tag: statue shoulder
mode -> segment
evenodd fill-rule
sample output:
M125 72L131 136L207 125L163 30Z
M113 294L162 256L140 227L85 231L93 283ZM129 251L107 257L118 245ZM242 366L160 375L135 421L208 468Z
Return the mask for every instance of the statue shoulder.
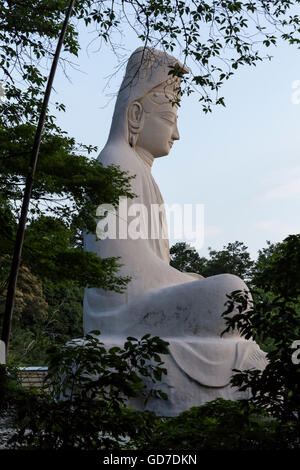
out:
M122 171L127 171L133 173L138 171L137 159L129 146L128 147L118 142L108 142L98 156L98 160L105 166L115 165L120 167Z

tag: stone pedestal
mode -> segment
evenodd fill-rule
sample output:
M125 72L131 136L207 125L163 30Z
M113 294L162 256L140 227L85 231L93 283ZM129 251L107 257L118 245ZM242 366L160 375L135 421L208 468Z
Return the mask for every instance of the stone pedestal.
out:
M5 364L6 362L6 357L5 344L1 339L0 342L0 364Z

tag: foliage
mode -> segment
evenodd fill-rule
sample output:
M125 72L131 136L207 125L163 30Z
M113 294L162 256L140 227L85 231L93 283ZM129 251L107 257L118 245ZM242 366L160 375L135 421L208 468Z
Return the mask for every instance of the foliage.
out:
M47 309L48 305L43 296L43 291L41 281L34 275L31 272L27 267L22 267L20 273L19 284L16 293L15 313L14 318L14 322L24 328L28 327L34 322L38 323L40 322L44 322L47 317ZM1 297L0 300L0 314L3 314L5 298ZM2 266L8 263L8 259L2 259L1 262Z
M182 272L193 272L202 275L206 267L207 259L203 257L200 257L196 249L184 242L178 242L170 247L170 265Z
M24 395L24 391L15 397L11 411L12 417L10 424L16 431L13 444L18 447L45 449L70 449L92 450L124 448L127 439L145 439L156 420L155 415L149 412L139 412L126 407L127 400L144 394L146 399L153 395L166 399L165 394L158 390L146 390L142 380L147 378L153 382L160 381L165 372L159 354L167 354L166 343L158 338L146 335L140 340L128 337L123 349L116 346L107 351L97 337L88 334L83 341L52 349L49 353L49 371L43 391L30 390Z
M68 26L60 65L66 69L80 49L79 30L80 21L96 26L98 40L103 40L115 47L113 36L126 23L133 27L143 44L162 48L173 53L178 45L184 62L189 59L199 65L199 71L192 70L192 83L198 85L204 110L209 111L213 102L209 92L218 92L223 82L230 77L237 68L243 65L254 65L263 58L259 51L275 43L280 36L292 43L298 43L299 16L291 14L298 1L254 2L216 1L211 4L200 1L179 2L170 0L138 2L131 0L120 2L77 0ZM71 278L80 286L95 286L118 291L124 291L128 279L116 276L119 266L117 259L102 260L93 254L82 251L82 230L95 231L94 215L97 205L107 202L116 204L120 195L130 196L130 178L117 168L103 168L100 163L83 155L96 149L91 146L78 143L57 126L53 111L48 111L44 130L23 250L23 266L45 283L48 279L63 284ZM1 2L0 21L0 80L5 89L5 98L1 99L0 116L0 223L0 257L11 256L19 211L34 133L40 110L48 72L68 1L36 0L8 1ZM22 330L24 337L19 337L19 344L33 342L29 331ZM9 273L1 266L1 285L5 285ZM63 103L54 103L57 111L65 111ZM223 98L216 96L215 103L224 104Z
M125 23L130 26L144 45L161 48L172 53L181 53L183 63L187 63L192 72L191 76L188 80L186 89L187 93L198 90L204 112L209 112L213 104L224 104L224 98L218 94L223 83L230 78L240 66L254 66L264 59L271 58L269 54L263 55L263 51L276 44L280 38L292 44L299 45L299 28L300 20L296 10L299 0L291 1L280 0L272 1L259 0L253 1L225 0L216 0L212 2L197 0L176 1L172 0L149 0L141 2L133 0L127 0L120 2L100 1L77 2L78 7L85 5L79 14L87 24L94 23L100 38L109 43L115 48L114 35ZM179 74L174 68L173 73Z
M10 409L11 405L15 403L15 400L17 392L23 390L20 386L20 381L19 372L17 368L13 366L3 365L5 364L0 364L0 417L3 417Z
M294 428L283 428L262 409L251 404L246 400L229 401L220 398L198 407L193 407L175 417L162 419L157 425L149 441L141 444L144 449L176 450L181 449L193 451L206 450L267 450L290 447L297 444L297 441Z
M254 262L252 261L245 245L242 242L236 241L234 243L230 243L226 246L223 247L223 250L217 251L209 248L209 254L210 258L207 264L206 271L206 276L209 276L223 273L225 272L239 276L245 280L249 279Z
M63 285L47 280L43 284L44 297L48 304L48 316L49 320L46 334L50 337L53 342L57 344L64 344L71 338L82 337L82 302L84 289L82 287L78 287L72 280Z
M1 127L13 127L21 124L37 122L40 107L45 84L47 77L42 72L43 68L48 65L46 60L52 59L54 49L63 19L63 14L68 1L21 0L23 1L2 1L0 15L1 30L0 35L0 66L1 76L5 84L5 92L6 98L2 104L0 111L0 117ZM76 55L79 49L76 33L71 23L68 27L64 44L65 50ZM54 123L53 116L48 116L46 128L58 129Z
M54 282L45 278L42 283L28 268L23 266L20 271L18 286L17 286L15 307L12 325L12 332L10 344L9 363L21 366L38 366L47 365L47 349L54 344L64 344L70 339L82 336L82 309L83 287L79 287L75 281L69 281L62 283ZM4 311L5 295L0 298L0 320ZM5 264L2 258L2 266Z
M200 66L200 74L193 73L193 81L200 86L204 109L209 111L212 100L209 95L209 90L218 91L222 83L241 65L254 65L262 58L258 51L260 40L263 47L268 47L280 37L298 45L299 20L297 15L289 15L298 1L254 2L216 1L211 4L202 1L190 2L175 2L170 0L142 2L131 0L120 3L104 1L76 0L72 19L67 30L64 56L61 60L61 65L67 65L69 57L78 55L80 44L77 28L78 19L96 25L98 38L110 43L114 31L118 31L125 22L135 29L138 37L146 45L159 46L172 52L177 42L185 60L188 56ZM95 229L93 218L97 205L105 202L116 203L119 195L129 195L129 181L125 174L114 168L104 169L99 162L85 158L77 152L91 152L94 148L77 143L57 126L53 115L48 112L43 136L37 173L30 210L31 222L41 232L33 245L26 234L23 263L33 269L33 273L45 275L45 267L49 267L49 277L60 276L67 280L73 266L72 276L82 285L87 284L112 289L125 288L126 280L116 281L117 263L113 259L104 263L92 255L83 254L73 246L81 243L81 231L86 229L90 231ZM3 1L0 15L0 78L5 84L5 97L0 109L1 174L0 179L0 189L11 209L17 217L35 128L41 105L48 69L67 4L66 0L58 2L42 0ZM4 226L2 231L7 241L7 253L11 253L11 247L14 236L10 219L8 227ZM65 110L63 103L56 103L57 110ZM218 98L216 102L223 104L223 98ZM36 266L30 265L33 259ZM56 245L61 251L55 251ZM108 278L104 275L109 270Z
M282 296L287 299L296 300L300 294L300 234L296 235L290 235L286 238L281 243L275 244L268 243L267 249L260 250L252 283L258 288L262 288L266 291L270 291L276 295Z
M46 303L39 279L43 281L43 292L50 276L61 299L63 286L71 276L77 289L87 284L122 291L127 280L116 276L118 264L115 259L105 261L82 251L81 230L94 231L95 206L105 202L116 203L120 195L130 196L130 179L117 168L103 168L100 163L82 155L95 150L90 146L77 143L58 127L53 116L48 112L43 136L23 254L23 286L20 290L17 343L36 342L36 334L43 338L41 349L46 348L50 321L65 323L54 312L58 304ZM65 40L65 55L61 62L64 67L72 55L77 56L80 46L76 29L78 20L96 24L98 37L113 44L112 34L129 21L143 43L174 52L178 44L181 50L183 62L196 61L198 72L192 68L191 81L185 89L190 93L194 84L198 86L204 112L210 111L213 103L224 105L224 99L218 95L220 87L241 65L254 65L263 59L260 49L277 43L279 37L299 45L299 16L292 10L300 1L242 2L229 0L209 2L197 1L178 2L169 0L138 2L131 0L120 2L77 0ZM3 1L0 10L0 78L5 84L5 97L0 108L1 171L0 176L0 255L2 260L11 255L22 191L48 70L68 0L23 0L19 1ZM101 408L96 400L88 400L85 406L74 397L75 402L49 399L49 391L42 394L21 390L14 405L18 411L20 443L26 429L30 429L26 438L29 445L76 446L88 448L109 447L120 441L120 436L135 435L138 415L124 408L122 399L113 386L114 414L108 414L113 408L110 403ZM271 319L263 334L273 335L276 348L269 354L273 375L250 378L255 400L265 406L268 398L271 411L285 423L295 423L295 409L299 416L299 391L296 386L298 370L287 361L291 350L288 341L298 333L299 323L295 319L296 287L300 270L291 266L288 279L283 252L287 253L284 246L271 260L271 267L257 272L256 283L264 290L264 278L271 293L269 302L263 297L262 303L256 302L257 315L249 317L258 332L263 321L258 315ZM211 251L211 265L206 264L207 272L200 272L205 276L226 271L247 278L251 266L242 245L236 242L228 259L226 253ZM120 367L118 375L105 375L106 379L113 378L124 393L141 392L138 377L128 370L115 349L104 365ZM198 271L205 262L194 254L186 264L189 271L195 263ZM1 266L2 295L4 295L7 270L4 262ZM151 422L149 415L139 415L139 426L145 432L145 422ZM130 340L124 353L130 356L136 351ZM39 304L41 329L37 328L38 318L33 313ZM149 372L158 378L162 377L158 366ZM298 252L291 250L287 258L291 264ZM86 393L80 381L77 388L79 396ZM135 366L146 374L142 360ZM99 435L99 430L112 436L107 440ZM57 110L64 110L64 104L55 103ZM70 416L71 428L67 426L65 416ZM244 261L245 265L237 263L234 255ZM122 375L125 370L127 379L122 384ZM104 396L97 397L102 406ZM279 339L279 329L285 338ZM276 389L272 396L271 383ZM78 307L75 300L71 310ZM27 288L34 283L31 293ZM62 342L65 333L60 331ZM90 383L90 393L95 393ZM76 435L77 427L82 434Z
M36 217L42 214L51 214L63 221L66 226L78 225L78 230L87 229L92 230L94 226L94 221L90 213L100 202L111 202L116 204L121 194L129 196L130 180L125 173L115 167L105 168L98 160L88 159L82 155L78 155L78 145L72 137L45 132L41 144L37 169L32 197L32 205L30 213ZM24 184L28 169L35 131L35 126L27 123L17 126L0 129L1 157L1 192L7 200L16 202L22 197ZM61 203L55 204L58 198Z
M297 425L299 438L300 436L300 366L296 361L292 361L294 341L300 341L300 318L299 301L300 285L299 281L300 259L300 235L290 235L282 242L273 247L271 253L264 265L260 262L256 278L257 286L264 290L262 296L259 290L254 297L254 302L250 300L247 292L235 291L228 296L227 310L223 314L227 324L226 332L236 327L248 339L253 337L254 341L258 336L272 339L272 347L267 354L268 363L263 372L257 370L239 371L232 377L232 384L238 386L240 390L250 389L252 394L251 402L267 410L284 424ZM235 315L231 316L234 307L240 312Z
M251 259L246 247L242 242L236 241L223 247L223 250L217 251L209 247L209 258L201 257L196 250L185 243L177 243L171 247L170 252L171 257L170 264L181 271L194 272L207 277L214 275L226 273L237 275L247 281L251 275L254 263Z
M78 143L56 125L55 116L48 111L40 149L39 158L30 206L22 259L23 269L30 269L31 273L41 279L50 279L65 283L71 278L80 286L95 286L118 291L123 291L129 279L117 275L119 264L115 258L102 260L94 254L82 251L82 231L95 232L95 212L98 205L107 202L117 205L119 196L130 196L130 178L117 167L104 168L98 160L86 157L96 148ZM5 97L1 100L0 113L0 222L0 259L11 257L15 238L17 222L38 119L48 72L68 1L63 0L59 2L39 0L21 2L5 1L1 3L0 21L1 25L0 40L0 80L4 83ZM69 24L64 44L65 54L77 55L80 47L74 25ZM1 285L6 284L9 269L6 265L1 270ZM65 106L56 102L56 108L63 111ZM3 287L0 295L6 295ZM61 63L65 63L66 58L62 58Z
M268 353L269 364L263 372L253 370L236 373L231 383L242 390L250 389L253 397L248 401L228 401L219 399L199 407L195 407L173 418L159 418L148 412L140 413L125 406L124 398L143 391L139 379L133 378L132 369L123 363L123 359L132 357L138 351L145 353L145 347L134 340L129 340L123 350L114 349L105 353L97 338L91 337L85 355L82 350L82 343L69 347L54 349L51 363L50 380L54 386L43 393L22 391L11 404L10 412L14 408L18 433L15 440L16 445L23 445L33 448L67 448L76 446L83 449L150 449L175 450L179 448L189 450L262 450L298 448L300 443L299 426L299 365L292 363L292 343L299 338L299 312L298 308L299 286L298 282L299 262L299 235L288 236L284 241L262 251L265 258L259 257L254 275L257 284L253 309L249 307L249 300L242 291L229 295L228 308L224 315L228 322L228 329L238 327L243 334L256 340L262 335L263 339L271 338L274 344ZM151 349L145 363L139 362L140 374L147 363L155 367L155 351ZM50 304L51 294L55 305L55 284L48 287L47 300ZM155 378L154 369L148 371L155 381L161 378L163 372L159 371ZM73 401L69 400L72 381L76 384L72 397ZM239 314L230 317L234 302ZM64 392L65 400L52 400ZM95 378L100 369L103 373L101 381ZM281 276L285 269L289 276ZM76 375L85 371L92 374ZM160 369L162 364L157 361L156 366ZM14 397L14 391L6 396ZM157 353L165 353L162 348ZM58 380L62 376L66 379Z
M224 105L224 98L217 95L223 83L240 67L245 65L254 66L265 58L270 58L269 54L263 56L263 51L278 43L280 38L292 44L299 45L299 17L296 10L299 0L254 1L218 0L209 3L201 0L176 1L172 0L146 1L126 0L121 2L113 2L106 0L77 0L74 5L72 20L68 26L65 44L65 52L72 56L77 56L80 49L80 44L77 27L80 21L94 25L95 39L108 43L114 52L117 50L115 37L126 24L133 29L141 44L159 47L172 53L176 50L181 52L183 62L191 63L192 78L187 89L190 93L195 86L199 91L204 111L210 111L213 103ZM67 0L55 1L44 0L2 1L0 16L1 31L0 38L0 71L6 83L7 100L5 114L8 121L17 124L24 117L26 121L35 121L40 104L41 90L45 83L43 68L47 69L47 60L51 59L56 41L67 5ZM15 77L26 86L20 87L14 85ZM61 61L65 66L69 60L68 55ZM57 109L64 109L63 104L57 103ZM49 119L50 128L54 123L53 119Z
M95 254L82 252L82 230L94 232L96 227L95 216L96 207L103 202L117 203L121 195L131 196L129 189L129 177L115 167L104 168L101 163L76 154L74 139L45 133L42 141L40 157L31 202L29 220L24 242L23 264L30 266L34 274L63 281L72 279L82 285L99 286L110 289L123 289L126 284L126 279L115 276L119 266L116 259L101 260ZM11 255L16 228L16 222L27 171L34 130L33 126L28 124L0 131L0 140L3 144L0 151L1 173L0 178L2 226L1 231L1 255Z

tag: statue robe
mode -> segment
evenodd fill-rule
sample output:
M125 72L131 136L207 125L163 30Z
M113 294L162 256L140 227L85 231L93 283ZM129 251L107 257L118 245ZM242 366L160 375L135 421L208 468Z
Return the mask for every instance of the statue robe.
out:
M225 274L197 280L190 274L180 272L169 265L169 244L167 238L157 238L119 239L117 230L117 239L97 240L95 234L86 234L85 239L85 249L97 253L101 258L118 257L123 265L120 271L120 275L129 275L131 279L124 294L86 287L84 301L84 331L101 330L101 341L109 345L123 344L127 336L140 337L147 333L159 336L169 342L170 358L166 358L170 380L175 379L178 392L166 411L161 410L161 414L170 416L190 407L220 396L231 398L229 383L233 368L244 369L254 367L262 370L266 364L265 355L254 341L244 339L238 331L233 331L221 338L220 334L225 328L225 322L221 315L225 309L226 295L234 290L247 288L244 282L236 276ZM134 213L125 220L120 209L116 217L129 227L136 216L134 212L134 204L142 204L147 210L148 229L151 234L151 206L164 204L161 193L151 173L151 164L146 157L136 152L128 143L127 114L128 105L133 101L140 98L153 88L168 79L168 68L165 62L151 72L151 77L141 74L135 84L129 71L135 68L129 61L124 81L117 99L110 135L107 143L99 157L104 166L115 165L135 176L132 182L132 191L137 197L127 200L129 214L132 209ZM159 233L167 235L166 215L163 210L159 222ZM189 399L185 399L184 391L189 387L194 390ZM175 386L169 383L168 392ZM130 86L126 82L133 80Z

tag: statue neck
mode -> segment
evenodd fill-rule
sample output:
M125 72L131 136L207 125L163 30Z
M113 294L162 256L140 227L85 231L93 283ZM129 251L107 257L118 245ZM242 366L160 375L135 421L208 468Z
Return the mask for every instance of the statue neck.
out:
M151 170L154 159L154 158L151 153L147 151L138 146L136 146L135 149L136 152L146 165Z

